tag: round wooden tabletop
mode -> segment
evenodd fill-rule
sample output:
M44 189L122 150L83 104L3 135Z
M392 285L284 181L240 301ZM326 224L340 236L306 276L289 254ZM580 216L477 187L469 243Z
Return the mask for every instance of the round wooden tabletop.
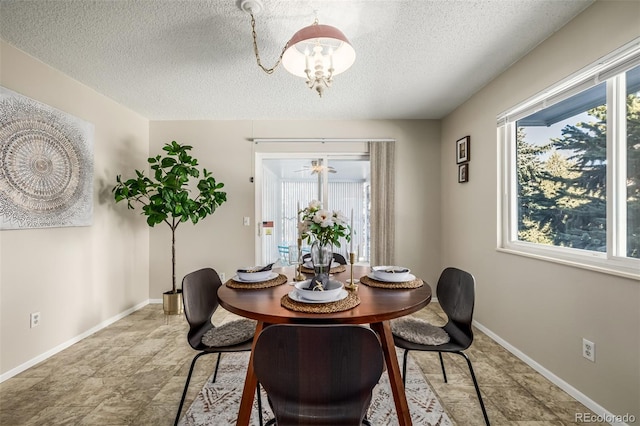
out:
M277 272L288 276L288 283L274 287L263 289L233 289L224 285L219 288L218 295L221 306L231 312L241 316L272 324L281 323L329 323L356 324L375 323L389 320L413 313L424 307L430 302L432 294L430 286L426 283L419 288L411 289L387 289L370 287L361 283L358 286L357 294L360 299L360 305L344 311L332 313L310 313L293 311L281 305L281 298L295 288L291 284L295 271L293 267L273 269ZM370 267L354 266L354 279L369 274ZM344 282L350 277L350 265L346 265L346 271L334 275L332 279Z

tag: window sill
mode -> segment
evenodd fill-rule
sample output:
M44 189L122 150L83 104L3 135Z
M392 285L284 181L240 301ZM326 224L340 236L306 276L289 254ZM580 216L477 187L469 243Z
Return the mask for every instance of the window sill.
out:
M535 249L517 244L507 247L499 247L495 250L499 252L527 257L592 271L640 281L640 261L630 260L623 263L601 257L596 257L572 255L568 256L563 253L559 253L552 248L548 249Z

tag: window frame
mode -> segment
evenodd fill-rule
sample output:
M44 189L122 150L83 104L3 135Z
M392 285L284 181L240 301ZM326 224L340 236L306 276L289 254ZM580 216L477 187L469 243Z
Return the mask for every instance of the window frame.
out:
M499 148L499 180L500 196L497 250L510 253L640 280L640 260L626 256L626 216L627 212L626 193L626 94L625 71L640 65L640 37L560 82L497 116L497 136ZM607 196L606 203L607 225L607 241L606 252L602 252L528 242L518 240L518 213L516 147L516 124L518 120L573 96L606 80L607 126Z

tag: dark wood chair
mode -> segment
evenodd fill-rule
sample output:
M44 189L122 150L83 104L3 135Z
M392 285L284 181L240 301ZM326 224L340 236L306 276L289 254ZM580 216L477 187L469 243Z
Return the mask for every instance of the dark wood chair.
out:
M231 352L250 351L255 331L255 321L247 319L233 320L216 328L210 320L219 305L217 291L222 284L219 276L213 268L204 268L188 274L183 278L182 285L184 311L189 327L187 338L190 346L198 352L193 358L184 388L175 421L175 425L179 423L180 416L196 362L201 356L209 354L218 354L215 370L212 380L212 384L216 381L221 354ZM262 426L262 413L260 409L260 423ZM260 395L258 391L258 402L261 406Z
M409 350L438 352L445 383L447 383L446 373L442 353L446 352L459 355L465 359L468 366L486 425L490 425L488 417L470 359L463 351L470 347L473 342L472 322L475 299L475 279L470 273L450 267L443 270L439 279L436 292L438 301L448 318L448 322L441 328L449 335L449 342L437 345L429 345L412 341L399 336L398 334L408 335L392 325L395 346L404 349L403 364L403 380L406 384L406 368L407 358ZM425 322L426 327L433 327ZM420 326L419 322L416 327Z
M345 257L341 254L333 252L333 261L334 261L341 265L346 265L347 261ZM310 262L311 260L311 254L307 253L308 254L303 255L303 262Z
M354 325L300 325L283 324L266 327L258 337L254 351L253 363L256 376L266 392L278 426L301 425L360 425L365 418L372 396L372 391L383 371L383 352L377 336L370 328Z
M338 263L342 265L346 265L347 264L347 260L345 258L342 254L336 253L334 251L333 256L333 260Z

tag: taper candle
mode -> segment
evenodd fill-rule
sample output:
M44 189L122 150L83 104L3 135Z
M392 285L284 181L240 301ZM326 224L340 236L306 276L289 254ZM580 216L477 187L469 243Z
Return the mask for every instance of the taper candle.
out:
M353 207L351 210L351 215L350 232L350 253L353 253Z

